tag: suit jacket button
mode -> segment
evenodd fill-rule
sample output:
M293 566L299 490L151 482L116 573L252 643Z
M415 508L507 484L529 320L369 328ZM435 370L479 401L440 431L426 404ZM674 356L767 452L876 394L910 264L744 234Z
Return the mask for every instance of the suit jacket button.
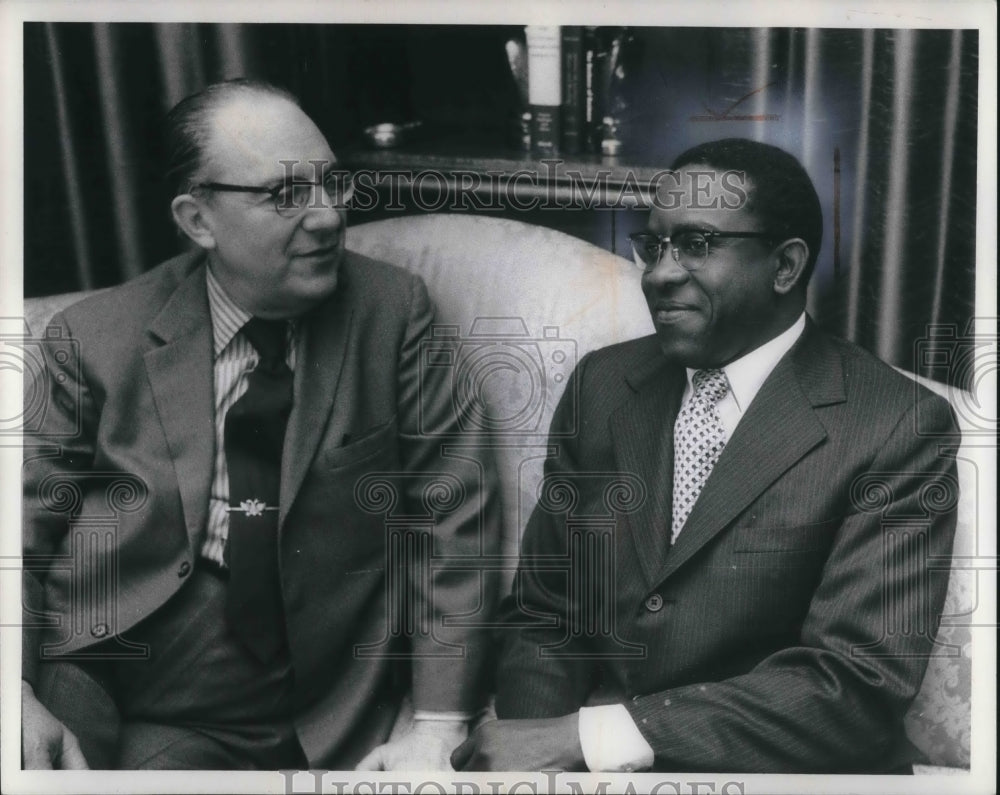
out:
M650 612L657 612L662 609L664 602L662 597L658 594L650 595L645 602L646 609Z
M99 623L94 625L91 629L91 634L96 638L103 638L108 634L109 630L107 624L103 623Z
M178 570L178 576L183 578L189 574L191 570L191 564L187 561L183 561Z

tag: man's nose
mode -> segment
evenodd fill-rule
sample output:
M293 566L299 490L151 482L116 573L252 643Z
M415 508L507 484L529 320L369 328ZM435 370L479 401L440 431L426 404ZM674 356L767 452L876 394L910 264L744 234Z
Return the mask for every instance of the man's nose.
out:
M345 225L346 221L346 209L335 205L326 192L320 189L305 209L303 215L302 226L309 231L316 231L334 228Z
M672 250L668 248L661 255L655 265L644 272L642 281L650 286L673 286L687 281L690 277L690 272L683 267L674 259Z

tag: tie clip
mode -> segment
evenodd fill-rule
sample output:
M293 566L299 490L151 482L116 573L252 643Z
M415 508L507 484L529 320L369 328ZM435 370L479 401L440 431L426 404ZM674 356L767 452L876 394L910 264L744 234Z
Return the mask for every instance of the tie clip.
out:
M238 506L227 506L227 511L232 512L242 512L248 517L254 517L262 515L266 511L277 511L280 509L276 506L269 506L264 502L254 498L242 501Z

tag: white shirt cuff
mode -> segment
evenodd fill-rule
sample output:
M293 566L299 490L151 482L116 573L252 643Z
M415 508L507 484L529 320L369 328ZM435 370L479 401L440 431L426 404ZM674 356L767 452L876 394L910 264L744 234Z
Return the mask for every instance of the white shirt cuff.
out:
M582 707L579 711L579 735L585 761L590 772L632 772L651 768L654 760L653 750L638 729L627 709L621 703L591 707Z
M460 711L442 711L416 710L413 716L413 720L460 722L467 722L471 720L475 717L475 713Z

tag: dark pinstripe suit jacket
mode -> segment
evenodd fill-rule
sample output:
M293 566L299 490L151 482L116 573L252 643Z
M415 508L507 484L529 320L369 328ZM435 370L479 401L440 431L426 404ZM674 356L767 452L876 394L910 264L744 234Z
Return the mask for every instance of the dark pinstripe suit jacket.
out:
M672 483L672 428L684 387L684 370L665 361L654 336L613 346L584 357L566 394L579 387L579 409L566 397L554 416L553 429L572 435L547 462L541 499L526 528L518 579L504 606L503 652L498 677L497 714L502 718L550 717L571 713L584 704L623 702L656 754L655 769L679 771L875 771L895 768L909 759L901 718L919 688L946 588L957 498L955 463L938 447L958 444L950 405L855 346L825 336L811 325L768 378L733 434L674 547L669 547Z

